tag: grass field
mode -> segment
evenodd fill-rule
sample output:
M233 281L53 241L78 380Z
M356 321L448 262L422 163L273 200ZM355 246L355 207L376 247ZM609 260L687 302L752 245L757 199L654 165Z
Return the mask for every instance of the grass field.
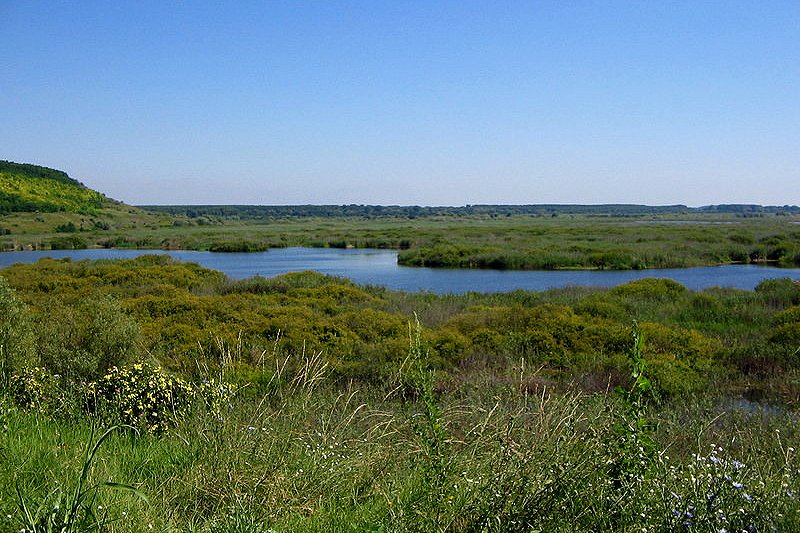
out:
M64 531L140 532L145 531L262 532L331 531L796 531L800 525L800 465L795 448L800 439L796 418L791 412L734 411L702 400L652 407L618 393L553 392L535 384L537 369L521 364L507 368L508 381L501 385L489 374L459 392L436 393L437 383L425 369L409 369L384 386L334 383L322 360L309 358L295 372L279 376L269 394L231 404L213 415L200 409L179 419L171 431L158 435L132 433L124 428L112 433L99 449L82 480L87 448L101 436L92 419L45 415L19 409L4 399L0 413L0 450L3 456L0 531L56 531L74 517Z

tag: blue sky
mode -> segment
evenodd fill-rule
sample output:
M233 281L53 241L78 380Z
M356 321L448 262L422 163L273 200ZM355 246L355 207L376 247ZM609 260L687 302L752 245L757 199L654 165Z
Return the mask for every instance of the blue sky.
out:
M0 0L0 158L58 168L112 197L134 204L349 204L458 205L482 203L628 203L701 205L723 203L800 204L800 1L762 1L480 1L312 2L42 1Z

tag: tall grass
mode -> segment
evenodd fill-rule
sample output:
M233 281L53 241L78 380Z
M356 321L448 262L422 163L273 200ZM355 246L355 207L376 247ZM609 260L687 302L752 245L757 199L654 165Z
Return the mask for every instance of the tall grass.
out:
M261 398L241 400L214 417L199 410L163 436L108 433L94 441L90 423L81 420L55 421L3 403L0 445L4 467L1 471L0 532L31 528L13 487L20 487L26 502L46 502L79 471L82 487L100 487L108 483L126 483L148 496L149 504L132 494L97 491L81 501L107 517L103 531L185 531L253 533L300 531L788 531L800 530L800 468L795 449L800 438L796 415L789 412L748 412L710 404L640 405L636 396L611 393L552 392L536 382L537 368L521 363L499 384L488 373L482 385L441 393L438 375L427 366L426 347L414 335L406 366L382 386L334 382L322 358L311 355L291 374L286 370ZM645 415L651 426L619 429ZM633 345L632 355L646 353L646 345ZM648 371L633 358L635 372ZM94 444L87 461L86 442Z

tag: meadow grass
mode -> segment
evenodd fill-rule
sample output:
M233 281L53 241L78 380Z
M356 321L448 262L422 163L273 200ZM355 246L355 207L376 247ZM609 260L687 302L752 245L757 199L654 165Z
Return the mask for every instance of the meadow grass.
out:
M537 371L520 363L509 371L510 380L499 385L491 375L473 376L473 387L439 394L435 375L426 368L424 354L412 348L407 367L383 387L334 382L322 360L309 357L304 366L263 397L232 402L218 418L198 411L161 436L118 431L108 435L94 458L85 483L92 485L106 482L128 484L148 498L100 487L91 499L92 508L106 520L102 531L192 531L225 532L318 531L789 531L800 528L800 466L794 449L800 440L796 413L736 410L699 401L671 405L641 404L634 412L619 393L554 392L530 386ZM19 409L3 399L0 444L3 461L0 532L24 529L17 489L30 508L49 511L63 491L75 486L84 471L87 448L96 438L91 419L80 416L47 416Z

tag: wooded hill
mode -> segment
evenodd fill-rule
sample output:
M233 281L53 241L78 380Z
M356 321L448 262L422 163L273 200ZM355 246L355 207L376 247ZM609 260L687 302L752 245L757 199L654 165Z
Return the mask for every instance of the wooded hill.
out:
M103 194L88 188L62 171L31 164L22 164L6 161L0 161L0 213L19 212L68 212L84 214L94 214L103 207L103 202L108 200Z

